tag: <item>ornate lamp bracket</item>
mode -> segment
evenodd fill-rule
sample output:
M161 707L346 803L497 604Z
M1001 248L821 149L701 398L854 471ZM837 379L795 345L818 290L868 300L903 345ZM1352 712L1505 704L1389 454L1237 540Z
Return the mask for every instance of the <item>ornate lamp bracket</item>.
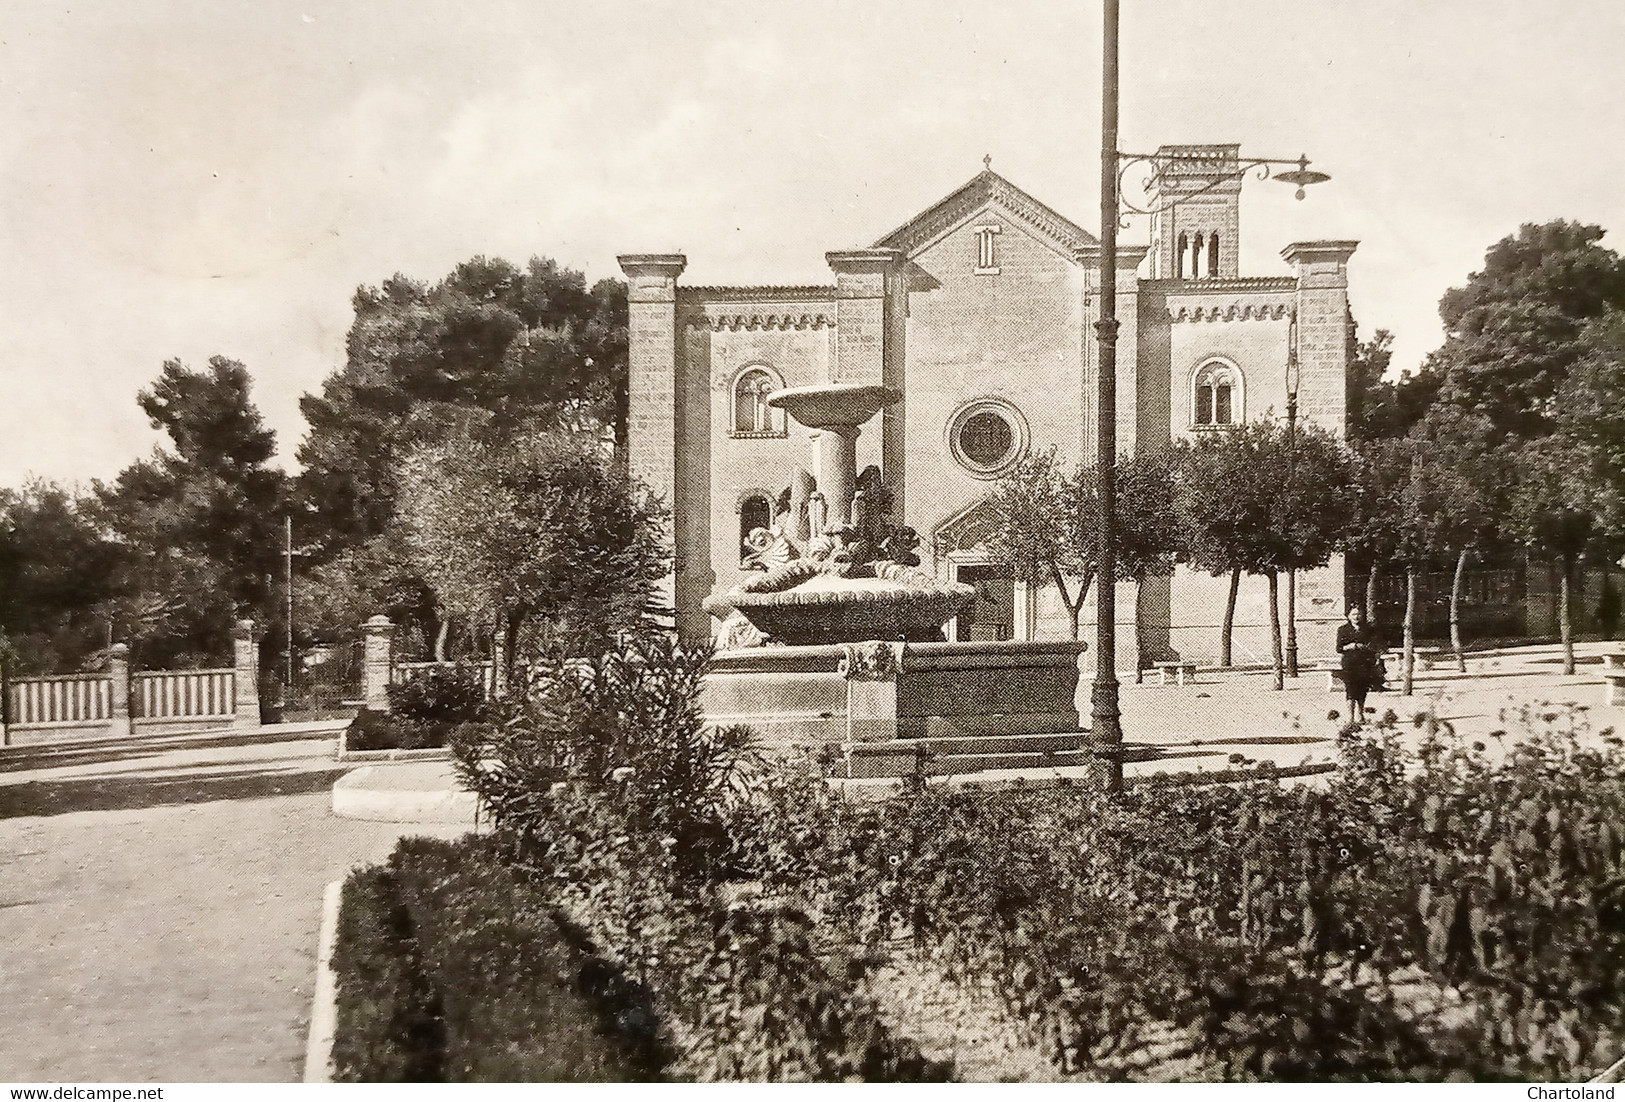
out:
M1201 171L1190 174L1208 178L1205 185L1166 201L1142 207L1126 199L1123 183L1132 168L1143 164L1145 175L1141 182L1141 192L1148 193L1160 188L1171 169L1182 162L1188 163L1195 159L1182 154L1118 152L1117 188L1121 213L1119 224L1121 228L1129 228L1131 216L1160 214L1256 171L1259 180L1275 179L1296 187L1295 199L1305 199L1305 187L1330 180L1329 174L1309 169L1310 162L1305 154L1296 159L1241 157L1236 162L1219 167L1205 161ZM1282 166L1290 166L1290 171L1275 171Z

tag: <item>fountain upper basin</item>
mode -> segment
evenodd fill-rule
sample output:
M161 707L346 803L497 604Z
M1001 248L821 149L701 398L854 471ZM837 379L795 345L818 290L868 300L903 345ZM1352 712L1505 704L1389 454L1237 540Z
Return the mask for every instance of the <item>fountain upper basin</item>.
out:
M894 388L876 385L850 384L821 384L780 389L766 396L768 405L784 409L801 424L810 428L854 428L862 425L881 409L901 400L901 392Z

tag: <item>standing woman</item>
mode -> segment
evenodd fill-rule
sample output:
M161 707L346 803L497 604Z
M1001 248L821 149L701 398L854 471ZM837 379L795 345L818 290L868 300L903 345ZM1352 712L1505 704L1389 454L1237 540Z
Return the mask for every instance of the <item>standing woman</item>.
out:
M1336 647L1341 657L1341 669L1349 708L1350 722L1357 724L1363 723L1366 697L1371 690L1383 688L1383 669L1380 656L1380 645L1373 631L1365 624L1363 611L1358 604L1348 607L1345 624L1339 626L1336 637Z

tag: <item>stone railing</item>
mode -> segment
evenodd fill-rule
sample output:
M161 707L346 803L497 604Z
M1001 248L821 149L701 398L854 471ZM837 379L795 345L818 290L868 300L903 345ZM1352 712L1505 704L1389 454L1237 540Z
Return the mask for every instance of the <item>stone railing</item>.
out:
M7 678L0 702L0 745L83 737L129 737L136 729L149 733L205 729L212 727L240 729L260 726L257 684L257 653L253 623L244 619L234 627L234 667L199 670L130 672L128 647L120 642L109 649L107 667L104 672Z

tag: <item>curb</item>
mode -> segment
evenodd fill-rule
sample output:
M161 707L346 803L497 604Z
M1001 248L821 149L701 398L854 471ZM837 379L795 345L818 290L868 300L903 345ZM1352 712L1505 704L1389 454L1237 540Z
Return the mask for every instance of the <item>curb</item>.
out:
M336 755L337 761L361 764L380 762L407 761L431 761L450 760L451 756L450 749L445 747L410 749L369 750L345 750L341 739Z
M421 788L386 787L389 770L407 767L412 763L363 765L342 777L333 785L331 801L332 813L338 817L376 822L466 825L472 829L477 825L478 798L475 794L455 787L449 778L444 786Z
M303 1077L304 1083L324 1083L332 1081L332 1054L336 1030L336 979L332 967L332 956L336 939L336 930L344 880L336 880L327 884L324 890L310 1021L306 1048Z

